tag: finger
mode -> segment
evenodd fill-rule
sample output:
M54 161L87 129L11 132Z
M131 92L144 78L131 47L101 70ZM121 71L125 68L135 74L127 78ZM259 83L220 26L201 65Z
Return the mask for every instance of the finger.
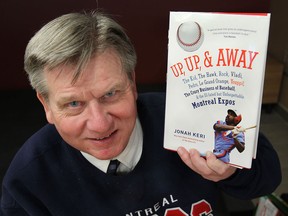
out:
M207 159L207 166L212 170L215 172L215 176L217 176L220 178L217 180L221 180L227 178L233 174L236 170L236 168L229 165L218 159L217 158L212 152L208 152L206 157Z
M207 152L206 157L207 162L207 166L211 169L216 173L221 173L221 170L223 169L225 168L222 168L227 166L227 164L217 158L216 155L215 155L211 152Z
M192 168L192 166L189 153L184 147L179 147L177 150L178 155L179 155L182 160L188 167Z
M227 178L234 173L233 168L216 158L216 157L212 152L208 152L206 156L207 160L200 156L199 152L198 151L194 149L190 149L189 152L184 148L180 146L177 150L178 154L184 163L194 171L206 179L217 182L218 181Z
M194 171L200 174L201 174L200 171L198 167L206 166L207 168L206 161L203 157L201 157L198 151L194 149L190 149L189 152L184 148L183 147L179 147L177 150L178 154L184 163L190 168ZM201 165L202 163L202 166Z
M207 163L206 159L205 159L202 157L200 155L198 151L194 149L190 149L189 154L190 154L190 158L193 168L194 172L195 171L204 177L204 178L209 179L209 176L214 175L214 171L210 169Z

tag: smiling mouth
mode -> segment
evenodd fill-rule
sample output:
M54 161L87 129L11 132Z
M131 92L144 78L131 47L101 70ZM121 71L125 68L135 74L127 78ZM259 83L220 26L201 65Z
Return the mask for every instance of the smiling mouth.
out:
M107 136L99 138L92 138L93 140L100 141L110 138L112 136L114 136L112 135L116 133L116 131L113 131L112 133Z

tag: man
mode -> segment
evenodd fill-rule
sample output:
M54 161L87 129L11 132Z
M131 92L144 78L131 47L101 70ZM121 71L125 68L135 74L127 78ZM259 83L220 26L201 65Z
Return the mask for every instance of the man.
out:
M230 153L236 146L236 148L240 153L244 151L245 147L245 138L244 134L245 130L241 127L237 126L241 121L242 120L242 116L241 115L237 115L235 111L230 109L228 110L227 111L227 115L225 119L225 122L219 120L215 123L213 127L215 131L215 147L213 151L217 158L218 158L224 162L229 163L230 161Z
M25 69L40 101L43 105L49 123L30 138L16 155L7 172L3 182L3 192L1 202L1 211L3 215L86 215L109 216L122 215L126 216L157 215L193 215L213 212L220 189L239 198L248 199L272 192L277 186L281 179L278 157L269 142L261 135L259 142L259 157L254 162L251 170L237 170L217 159L210 151L205 159L200 156L198 151L192 149L188 152L183 148L179 148L178 154L163 149L165 94L151 94L137 95L134 70L136 63L136 56L133 46L121 27L116 22L100 13L79 14L74 13L61 16L47 24L30 40L25 53ZM110 169L110 161L119 161L111 166L115 169Z

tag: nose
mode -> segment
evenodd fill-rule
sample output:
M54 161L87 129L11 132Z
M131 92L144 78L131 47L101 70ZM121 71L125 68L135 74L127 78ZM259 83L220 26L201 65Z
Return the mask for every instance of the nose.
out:
M97 101L94 101L90 103L87 108L87 114L86 120L87 118L86 125L88 130L93 131L98 133L102 133L106 132L111 128L112 122L112 117L109 112L107 106L104 105L106 104L102 104Z

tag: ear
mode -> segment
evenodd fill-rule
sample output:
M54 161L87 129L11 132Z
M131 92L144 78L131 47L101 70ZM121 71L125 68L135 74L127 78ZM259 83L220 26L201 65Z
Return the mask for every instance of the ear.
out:
M50 107L49 103L38 91L37 93L37 97L43 106L45 111L47 121L51 124L53 124L53 114Z

